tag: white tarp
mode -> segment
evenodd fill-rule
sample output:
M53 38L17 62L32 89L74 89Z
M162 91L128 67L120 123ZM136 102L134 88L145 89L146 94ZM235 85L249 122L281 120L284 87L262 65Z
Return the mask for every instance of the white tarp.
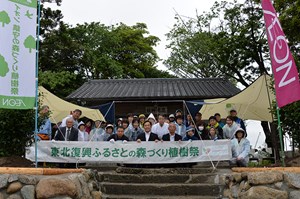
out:
M82 113L81 117L86 117L93 120L98 120L105 121L104 117L98 109L92 109L73 104L62 99L56 96L43 87L41 86L39 87L40 101L40 106L45 105L49 106L51 112L50 117L51 122L54 123L60 122L64 118L68 115L70 114L70 112L76 109L81 109Z
M226 118L232 108L236 109L239 117L246 120L247 119L272 122L273 120L272 114L270 112L270 104L275 98L274 94L270 88L271 82L271 77L267 76L268 75L263 75L257 79L257 80L244 90L236 95L230 98L225 100L218 103L213 103L209 100L205 100L206 104L202 107L200 111L203 119L207 119L216 113L220 113L222 117Z
M0 0L0 108L15 109L32 109L35 104L36 85L35 81L36 67L36 39L37 17L36 18L37 10L37 0Z
M232 157L231 150L230 140L223 140L211 141L205 140L207 141L201 141L161 142L141 142L143 143L132 142L122 143L120 140L114 143L106 142L92 142L44 141L38 142L37 162L67 162L71 163L82 162L116 162L116 163L153 164L198 162L209 161L228 160ZM35 147L34 146L27 148L26 158L32 161L35 161Z

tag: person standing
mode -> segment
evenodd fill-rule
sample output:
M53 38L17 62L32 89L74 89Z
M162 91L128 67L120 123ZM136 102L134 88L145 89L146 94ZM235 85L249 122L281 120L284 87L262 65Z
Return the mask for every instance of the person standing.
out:
M243 120L237 116L237 112L236 109L231 109L230 112L230 117L231 115L234 119L234 120L238 126L244 130L246 134L246 128Z
M107 141L109 137L113 134L114 130L114 126L111 124L107 124L107 125L105 129L105 133L101 134L100 137L100 141Z
M74 128L78 128L78 120L82 114L82 111L78 109L76 109L70 113L72 114L70 115L69 115L62 120L61 127L65 127L66 126L66 122L68 118L72 118L74 122L73 123Z
M215 116L211 116L209 119L209 123L207 127L206 128L206 129L209 135L209 131L211 127L212 129L212 126L215 130L216 129L217 136L223 138L223 129L222 129L217 121Z
M124 134L124 128L122 127L118 127L117 129L117 133L115 134L110 135L107 140L108 141L112 142L117 141L129 141L129 138L125 135Z
M139 117L139 126L142 130L143 129L143 125L145 121L146 116L144 114L140 114Z
M103 129L101 124L103 123L99 120L96 120L95 123L95 128L92 129L89 135L89 140L92 141L100 141L101 135L105 133L104 127Z
M138 134L143 133L143 129L140 128L139 120L138 119L134 119L132 123L133 127L133 130L127 130L129 131L125 132L125 134L129 139L129 141L136 141L137 137Z
M182 140L182 136L178 134L176 134L176 125L174 123L170 123L168 128L169 132L169 133L163 135L162 138L163 141L178 141Z
M85 131L86 127L84 123L84 122L81 121L78 126L78 132L79 130L78 137L78 141L89 141L89 135L86 131L86 129Z
M193 134L195 134L194 131L195 129L191 127L188 127L186 131L186 135L183 139L183 141L195 140L199 140L200 139Z
M220 113L215 113L214 115L216 118L217 123L218 122L220 127L223 128L225 124L222 122L222 119Z
M239 127L238 126L234 120L235 119L231 116L227 116L226 121L226 125L222 128L223 130L223 135L224 139L232 139L234 138L234 134Z
M37 134L37 139L40 140L51 140L52 138L52 133L51 122L49 118L49 106L45 105L43 105L39 113L39 122L40 122L39 126L39 130Z
M163 135L169 133L168 129L169 125L170 124L165 123L165 119L163 115L159 115L158 118L158 123L152 126L152 130L150 130L154 133L158 135L159 139L161 139Z
M152 132L151 131L151 127L152 125L150 121L145 121L144 124L144 132L139 134L137 137L137 142L146 141L146 142L151 141L157 141L155 142L159 141L159 139L158 135Z
M186 131L186 126L184 125L182 116L178 115L180 116L177 116L176 121L176 134L180 135L181 137L185 137Z
M222 137L218 134L217 133L215 128L213 127L212 126L209 130L209 134L208 135L209 140L214 140L215 141L219 139L223 139L223 137Z

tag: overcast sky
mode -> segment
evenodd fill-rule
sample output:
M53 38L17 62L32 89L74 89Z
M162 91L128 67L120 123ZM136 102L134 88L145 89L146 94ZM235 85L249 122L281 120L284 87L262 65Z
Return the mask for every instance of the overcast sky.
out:
M154 35L160 38L161 40L158 47L156 47L156 51L161 59L166 59L169 53L165 48L167 43L165 34L169 32L176 21L174 19L176 12L184 17L185 16L194 18L196 15L196 10L200 14L204 11L209 11L215 0L83 0L63 0L62 4L59 8L64 16L63 21L73 25L80 24L87 22L100 22L106 25L112 25L121 22L125 23L127 25L133 25L140 21L147 24L150 34ZM248 138L253 146L253 148L258 138L257 148L263 144L265 137L259 122L251 121L251 120L247 122L248 124L248 134ZM167 69L160 63L158 63L159 69ZM54 7L52 3L50 7ZM241 2L244 0L238 0Z
M196 16L196 10L201 14L204 10L208 11L215 1L211 0L83 0L63 0L62 4L59 8L62 12L64 16L63 20L68 23L74 25L86 22L100 22L107 25L112 25L121 22L125 23L127 25L133 25L140 21L148 25L149 33L160 38L159 45L155 48L160 58L165 59L168 57L169 53L165 48L167 43L165 34L169 32L175 22L175 16L176 12L183 16L194 17ZM160 69L165 69L161 62L158 64ZM52 6L53 8L53 4L46 4Z

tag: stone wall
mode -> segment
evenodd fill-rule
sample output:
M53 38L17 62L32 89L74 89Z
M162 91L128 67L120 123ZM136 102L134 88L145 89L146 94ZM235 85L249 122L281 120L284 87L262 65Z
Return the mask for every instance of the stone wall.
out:
M57 175L53 176L35 175L8 174L0 174L0 199L43 199L47 198L54 199L101 199L101 193L99 190L99 185L98 181L97 172L87 170L82 173Z
M225 177L225 183L226 185L223 194L224 198L257 199L259 198L264 199L300 199L300 174L296 173L283 172L277 171L270 171L266 172L255 172L233 173Z

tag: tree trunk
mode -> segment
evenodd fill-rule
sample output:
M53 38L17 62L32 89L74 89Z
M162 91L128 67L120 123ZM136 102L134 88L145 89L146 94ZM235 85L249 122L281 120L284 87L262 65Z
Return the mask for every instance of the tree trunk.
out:
M271 132L269 126L269 122L265 121L262 121L261 124L262 127L266 137L265 141L267 144L269 148L270 146L273 150L273 154L276 159L275 161L278 162L276 161L280 160L279 151L280 153L280 144L278 135L277 130L277 125L273 123L270 123L271 128Z

